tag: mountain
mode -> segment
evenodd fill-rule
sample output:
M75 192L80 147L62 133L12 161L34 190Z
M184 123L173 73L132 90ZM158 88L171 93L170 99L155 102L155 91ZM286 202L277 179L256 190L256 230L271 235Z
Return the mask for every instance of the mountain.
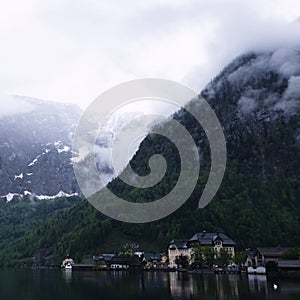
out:
M173 118L180 122L192 136L197 146L200 156L201 171L196 188L186 203L178 210L164 219L146 224L138 224L122 223L108 218L100 213L85 201L55 216L37 229L20 238L17 245L10 245L0 251L0 261L2 265L9 253L14 253L16 258L29 257L38 249L47 249L47 255L54 254L59 260L68 253L78 260L87 254L116 250L117 245L130 241L142 244L146 250L162 250L171 239L188 237L192 234L203 230L225 232L236 242L239 249L256 246L299 246L300 242L300 183L299 177L300 149L300 48L278 49L266 52L251 52L237 58L215 77L201 93L215 111L223 128L227 146L227 168L221 187L212 201L204 209L196 209L210 170L210 149L205 133L194 117L187 112L197 110L199 106L196 99L188 103L188 110L183 109L174 114ZM140 189L130 187L117 178L107 185L114 193L129 201L138 202L147 202L157 200L171 191L178 179L180 172L180 161L178 152L172 142L160 135L150 134L143 141L130 163L133 169L140 175L147 175L150 171L148 164L150 157L154 154L162 154L167 161L168 169L162 181L152 188ZM167 122L160 125L163 129L169 126Z
M210 171L210 148L205 133L197 121L188 111L196 111L199 107L197 99L188 103L188 110L182 109L172 117L178 121L187 129L192 136L199 150L201 171L197 186L188 201L177 211L163 220L146 225L121 225L128 232L135 232L136 237L151 236L157 241L162 240L166 242L172 238L189 236L191 233L205 230L225 232L235 240L240 249L256 246L299 245L300 185L299 175L300 163L300 48L277 50L266 52L251 52L237 58L215 77L201 93L214 110L223 128L227 147L227 163L226 172L221 186L216 196L204 209L196 209ZM140 175L147 175L150 171L148 161L153 154L162 154L168 163L168 169L162 181L151 189L135 189L117 179L109 185L110 189L125 200L136 202L147 202L159 199L173 189L180 173L180 161L175 146L166 138L151 134L142 142L139 150L130 163L133 169ZM168 123L160 125L168 129Z
M27 97L11 96L6 101L0 114L0 198L10 201L14 199L22 199L31 195L39 199L47 199L71 195L76 195L81 193L74 174L72 156L77 154L72 152L73 137L82 113L79 107L71 104L65 104L36 99ZM113 141L120 130L125 127L131 119L141 116L141 112L120 112L112 115L99 133L94 153L90 153L83 159L96 159L98 171L102 174L106 184L117 175L112 165L110 154ZM133 153L137 150L132 148Z
M300 98L300 49L279 49L273 52L261 53L250 53L240 57L233 62L203 90L202 95L213 107L223 125L228 147L229 166L235 163L240 172L260 174L264 180L282 172L286 175L299 180L299 166L300 128L299 124Z
M3 105L4 109L0 115L0 196L10 201L14 198L21 198L26 195L33 195L40 198L52 197L56 195L60 196L78 193L79 191L74 175L72 163L72 152L71 148L74 131L81 114L81 110L76 105L63 104L25 97L15 96L10 96Z

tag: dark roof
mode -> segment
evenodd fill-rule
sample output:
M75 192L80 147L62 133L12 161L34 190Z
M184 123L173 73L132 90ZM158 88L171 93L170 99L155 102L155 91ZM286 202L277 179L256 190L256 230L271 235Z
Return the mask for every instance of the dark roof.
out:
M174 240L170 241L169 245L174 244L175 244L178 249L184 249L189 247L187 245L188 239L172 239Z
M93 265L94 264L94 260L92 259L86 258L82 260L81 264L86 265L90 264Z
M278 268L300 268L300 260L279 260L278 263Z
M197 241L202 245L211 245L213 241L214 241L219 238L221 239L224 245L234 245L236 244L230 237L223 233L209 232L204 232L200 233L197 233L192 236L189 240L189 242Z
M103 259L107 261L111 260L112 258L116 256L116 254L102 254Z
M140 261L138 256L134 255L135 256L116 256L111 258L110 263L115 264L130 264L138 262L139 263Z
M102 260L108 261L112 259L112 257L114 257L117 255L115 254L99 254L101 255L97 255L93 256L93 260L97 261Z
M159 254L151 253L144 253L144 256L147 261L156 260L160 261L161 259L161 254L157 253Z
M256 249L260 252L260 254L266 257L270 256L273 257L280 257L291 248L285 247L260 247Z

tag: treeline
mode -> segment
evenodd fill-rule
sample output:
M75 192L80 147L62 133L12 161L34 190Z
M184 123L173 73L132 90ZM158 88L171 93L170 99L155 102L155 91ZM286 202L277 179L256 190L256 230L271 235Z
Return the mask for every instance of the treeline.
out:
M31 255L34 251L38 250L36 241L34 238L29 245L22 242L26 240L26 238L36 232L39 232L39 228L49 220L62 213L82 201L79 197L64 197L51 200L43 200L33 199L26 195L23 200L14 200L7 202L4 200L0 201L0 224L1 228L0 235L0 265L8 265L15 264L17 260Z
M34 216L22 230L22 234L7 222L7 226L2 226L1 237L6 230L12 236L1 241L0 261L1 265L7 265L16 264L19 259L33 256L38 249L47 249L46 255L55 255L53 262L57 264L69 253L76 261L80 261L84 256L96 254L106 251L118 251L121 246L127 242L134 242L140 245L148 245L145 251L166 251L169 241L174 238L189 238L195 233L203 230L224 232L231 236L236 242L239 250L245 250L245 248L260 246L296 246L300 244L299 219L300 206L298 201L299 189L299 183L291 178L277 177L265 183L258 177L251 177L227 172L226 177L216 198L205 209L195 209L198 201L197 193L194 193L191 199L177 211L163 220L146 224L138 224L122 223L105 217L90 205L86 200L67 210L58 212L47 220L38 215L39 211L34 212ZM27 207L21 214L17 213L12 222L22 224L20 219L31 208ZM114 249L108 242L114 235L119 238L121 232L122 236L114 245Z

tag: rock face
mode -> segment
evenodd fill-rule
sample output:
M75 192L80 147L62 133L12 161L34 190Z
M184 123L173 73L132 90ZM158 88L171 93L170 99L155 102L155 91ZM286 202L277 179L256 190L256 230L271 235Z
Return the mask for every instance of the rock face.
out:
M4 104L4 110L0 114L0 196L10 200L14 197L21 197L27 194L33 194L42 198L59 195L79 193L74 174L72 164L72 152L71 147L73 134L81 114L80 110L77 106L52 102L29 98L16 96L12 96L5 100L8 102Z
M295 178L299 178L300 158L300 56L300 47L291 49L279 49L269 52L249 53L236 59L221 72L202 92L203 97L209 102L218 116L223 127L226 138L228 151L228 165L235 165L240 172L244 173L259 174L265 179L269 178L279 173Z

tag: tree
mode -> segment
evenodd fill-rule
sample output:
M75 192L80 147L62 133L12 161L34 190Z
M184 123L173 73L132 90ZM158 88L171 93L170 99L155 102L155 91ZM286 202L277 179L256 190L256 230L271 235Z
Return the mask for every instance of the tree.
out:
M245 263L247 257L247 253L244 251L239 251L241 252L237 252L235 253L234 262L238 264L242 264Z
M136 250L139 246L137 244L133 243L127 243L123 245L121 250L120 253L121 255L134 256L134 254Z
M298 248L293 248L288 250L286 250L288 251L284 253L283 258L283 259L290 260L296 260L300 259L300 249Z
M227 265L229 262L231 258L231 256L227 251L226 249L222 247L220 250L220 252L218 254L218 258L221 262L223 265Z
M193 266L198 268L201 267L202 267L204 261L204 257L203 253L202 248L199 244L197 244L193 246L192 251L192 256L191 254L192 262Z
M176 265L180 268L187 268L189 264L188 257L181 254L181 255L176 257L175 261Z
M215 251L213 247L209 246L203 246L202 249L204 257L205 262L210 266L212 266L215 258Z

